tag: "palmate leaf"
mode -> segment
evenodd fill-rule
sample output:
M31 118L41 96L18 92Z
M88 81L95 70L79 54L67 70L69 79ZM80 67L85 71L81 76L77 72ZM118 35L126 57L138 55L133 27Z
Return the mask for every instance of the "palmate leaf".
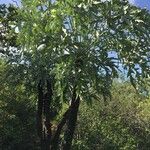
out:
M36 66L39 68L37 72L38 76L38 80L45 73L45 77L54 76L56 95L61 96L63 99L71 94L71 91L76 84L77 86L77 90L81 97L85 97L87 93L89 100L92 95L108 94L111 87L112 82L114 78L118 78L119 72L123 70L120 66L126 67L128 71L127 76L131 78L131 82L134 86L140 78L138 76L148 77L149 73L148 68L149 67L148 60L148 53L150 50L150 43L149 39L150 33L150 16L148 12L144 10L141 10L131 5L126 1L115 0L111 1L81 1L75 0L57 1L50 3L46 0L40 2L36 0L34 2L28 1L23 1L24 5L20 10L20 14L24 20L19 30L20 34L19 39L20 43L25 47L26 51L31 50L32 59L29 59L29 63ZM41 44L45 44L47 46L42 50L37 52L37 47ZM138 74L137 65L139 66L140 74ZM110 51L111 53L118 56L110 56Z

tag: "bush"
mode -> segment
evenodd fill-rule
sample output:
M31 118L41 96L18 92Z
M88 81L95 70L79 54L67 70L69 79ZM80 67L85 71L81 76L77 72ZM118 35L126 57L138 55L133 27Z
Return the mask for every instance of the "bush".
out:
M106 103L101 100L101 102L95 101L90 108L85 102L81 104L77 128L73 145L73 150L89 150L93 149L98 150L102 149L103 150L141 150L147 150L150 146L150 111L149 109L150 101L135 93L135 89L127 83L122 84L118 84L113 87L112 100Z

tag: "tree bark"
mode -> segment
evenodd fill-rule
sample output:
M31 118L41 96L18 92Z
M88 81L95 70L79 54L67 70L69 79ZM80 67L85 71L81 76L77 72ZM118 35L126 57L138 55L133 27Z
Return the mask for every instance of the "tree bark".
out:
M42 118L43 106L43 96L44 98L43 93L43 89L41 84L41 80L38 85L38 101L37 106L38 104L37 111L37 119L36 117L37 121L37 133L40 139L41 146L41 150L43 146L43 122Z
M38 99L37 116L37 132L40 139L41 145L41 150L50 150L51 133L51 124L50 120L51 122L50 113L50 109L52 98L52 89L51 84L48 80L46 81L47 91L44 93L43 89L44 90L42 83L42 81L39 82L38 87Z
M64 113L63 117L60 122L57 126L57 129L53 137L52 141L52 145L51 150L57 150L59 145L60 136L62 129L66 122L68 118L70 112L70 108Z
M47 93L45 94L44 103L44 108L45 112L44 110L45 122L45 129L46 127L45 136L46 134L45 141L45 150L50 150L50 144L52 133L51 128L52 124L51 123L50 112L50 108L52 100L52 89L51 84L47 79Z
M77 120L77 116L80 102L80 98L79 95L76 99L76 93L73 97L71 105L71 109L67 123L67 126L64 137L65 139L63 146L63 150L70 150L71 148L73 137L76 125Z
M51 84L47 79L46 84L46 91L44 91L44 84L40 81L38 85L38 101L37 120L37 127L38 135L40 139L41 143L41 150L58 150L59 147L60 137L61 132L65 124L66 124L67 127L65 132L64 134L65 138L65 142L63 146L63 150L70 150L72 142L74 132L77 120L77 116L79 107L80 100L79 95L77 98L76 96L76 91L74 90L72 98L70 107L68 109L64 114L61 120L57 126L56 125L56 130L53 132L52 130L53 126L51 123L52 119L51 114L52 102L52 97L53 93L52 92L52 88Z

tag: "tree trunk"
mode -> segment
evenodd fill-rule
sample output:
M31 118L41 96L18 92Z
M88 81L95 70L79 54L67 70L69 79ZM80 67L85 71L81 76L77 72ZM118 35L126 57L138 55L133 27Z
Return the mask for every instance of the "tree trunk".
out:
M52 89L51 84L47 79L47 90L44 94L43 88L44 89L41 81L39 82L38 87L38 100L37 117L37 132L40 139L41 145L41 150L50 150L51 133L50 112L50 107L52 99Z
M38 135L40 139L41 143L41 150L58 150L59 147L60 137L61 132L65 124L66 124L67 127L64 135L65 137L65 142L63 146L63 150L70 150L74 133L77 120L77 117L80 100L79 95L77 98L76 95L76 91L74 90L72 98L70 107L68 109L64 114L61 120L57 126L56 125L56 130L53 131L53 126L51 123L52 119L51 112L54 110L51 110L52 106L52 97L53 93L52 92L52 88L51 84L47 79L46 84L47 84L45 89L43 86L44 86L41 81L39 82L38 87L38 101L37 120L37 127ZM46 91L44 91L42 90L46 89Z
M57 126L57 129L54 136L52 140L52 145L51 150L57 150L59 145L60 136L62 129L66 122L69 116L70 111L70 107L64 114L63 117L60 122Z
M50 144L52 133L51 129L52 123L51 125L50 111L52 99L52 89L51 84L47 79L47 93L45 94L44 103L44 108L45 112L44 110L45 122L45 137L46 135L45 140L45 150L50 150Z
M42 118L43 106L43 89L41 84L41 80L38 85L38 102L37 106L38 104L37 113L37 119L36 117L37 121L37 133L40 139L41 146L41 150L43 146L43 122Z
M79 96L76 98L74 97L71 104L71 109L67 123L67 126L66 131L64 137L65 139L63 147L63 150L70 150L71 148L73 137L76 125L77 120L77 116L80 102L80 98Z

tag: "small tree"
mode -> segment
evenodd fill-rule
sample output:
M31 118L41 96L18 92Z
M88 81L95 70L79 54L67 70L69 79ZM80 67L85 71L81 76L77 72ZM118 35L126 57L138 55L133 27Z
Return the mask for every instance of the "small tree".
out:
M22 52L21 62L16 65L22 66L23 77L25 77L25 81L30 84L30 88L38 86L38 103L37 124L38 134L41 140L41 149L58 149L60 142L60 135L64 126L66 127L64 133L64 141L62 145L64 150L70 150L77 118L78 109L81 100L85 100L89 103L93 100L98 98L102 94L105 100L110 97L110 90L113 79L118 77L119 71L121 71L125 68L133 86L136 88L136 83L143 85L142 78L148 78L150 73L148 53L150 50L149 43L150 45L150 14L145 10L141 10L133 6L129 5L128 1L117 0L105 1L87 0L83 1L79 0L54 1L42 0L43 1L35 0L31 1L27 0L22 0L22 6L19 11L19 18L20 22L18 25L19 36L18 40L21 46L21 54ZM68 105L66 112L61 117L56 126L53 120L60 114L64 104Z

